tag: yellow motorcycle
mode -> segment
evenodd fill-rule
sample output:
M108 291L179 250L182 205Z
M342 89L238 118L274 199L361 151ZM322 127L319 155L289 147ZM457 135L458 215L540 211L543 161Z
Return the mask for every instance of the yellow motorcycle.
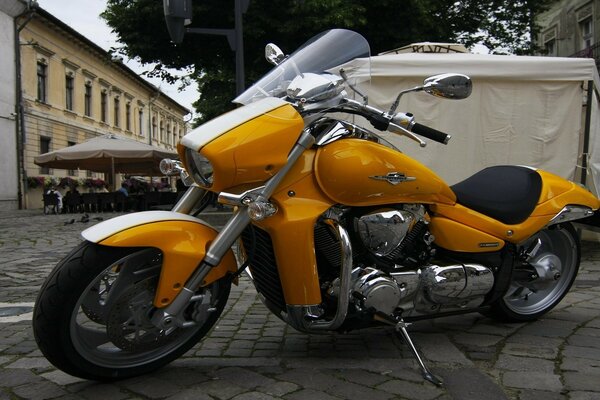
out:
M389 111L371 107L361 91L369 77L351 77L344 65L359 57L369 57L369 44L359 33L336 29L318 35L287 58L275 45L267 45L266 56L276 67L234 101L244 105L189 132L177 146L182 163L164 160L165 173L180 175L190 188L171 211L149 211L120 216L91 227L81 234L85 240L57 265L40 290L34 313L34 334L42 352L54 365L70 374L89 379L119 379L147 373L176 359L201 339L216 322L240 273L246 268L264 304L285 323L302 332L342 332L379 325L393 325L416 356L426 380L442 384L423 363L405 328L412 321L478 311L506 321L529 321L538 318L558 304L572 286L580 263L580 243L571 221L597 216L600 200L584 188L545 171L522 166L492 166L451 187L433 172L388 143L374 131L389 131L425 144L421 136L445 144L451 136L418 123L411 113L395 112L400 95ZM461 74L444 74L427 78L423 85L403 92L420 92L451 99L465 99L471 92L471 79ZM218 196L219 203L235 207L232 216L220 232L195 215L209 196Z

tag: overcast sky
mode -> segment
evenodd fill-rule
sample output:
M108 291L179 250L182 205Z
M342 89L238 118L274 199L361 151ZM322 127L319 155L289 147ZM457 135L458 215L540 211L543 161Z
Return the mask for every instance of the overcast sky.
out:
M98 15L105 10L106 4L106 0L38 0L39 5L47 11L85 36L101 47L106 50L117 45L115 36L105 22ZM189 87L183 92L178 92L177 87L169 85L159 79L147 79L156 86L160 86L161 90L168 95L187 108L193 111L192 102L197 99L197 93L195 84ZM126 60L126 65L138 73L152 68L142 66L133 60Z

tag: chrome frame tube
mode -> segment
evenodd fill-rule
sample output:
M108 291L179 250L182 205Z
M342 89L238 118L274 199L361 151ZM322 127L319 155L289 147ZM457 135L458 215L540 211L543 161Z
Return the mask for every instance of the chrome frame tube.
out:
M207 191L194 184L195 185L190 186L184 194L180 199L174 206L171 211L180 213L185 214L190 214L196 204L198 204L207 192Z

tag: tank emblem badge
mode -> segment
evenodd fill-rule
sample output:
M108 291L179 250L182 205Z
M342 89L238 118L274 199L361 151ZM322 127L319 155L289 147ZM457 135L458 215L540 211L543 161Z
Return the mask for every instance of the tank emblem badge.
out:
M376 180L383 180L388 182L393 185L396 185L403 182L411 181L415 181L417 177L412 177L404 175L406 174L395 172L391 172L386 175L382 176L370 176L369 178Z

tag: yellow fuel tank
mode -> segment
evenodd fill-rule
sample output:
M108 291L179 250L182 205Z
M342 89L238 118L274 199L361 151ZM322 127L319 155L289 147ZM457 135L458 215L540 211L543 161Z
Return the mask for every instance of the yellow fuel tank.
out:
M457 198L446 183L432 171L417 161L399 152L374 142L358 139L347 139L334 142L319 149L316 156L315 167L317 181L325 194L337 203L352 206L366 206L405 202L454 204Z

